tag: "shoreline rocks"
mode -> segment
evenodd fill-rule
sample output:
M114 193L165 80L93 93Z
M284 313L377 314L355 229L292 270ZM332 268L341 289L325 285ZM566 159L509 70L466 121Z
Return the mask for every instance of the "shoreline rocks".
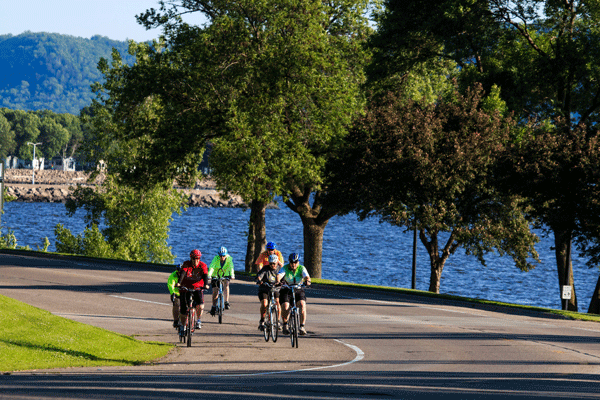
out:
M78 184L92 187L100 185L105 178L101 173L93 183L87 183L89 173L81 171L65 171L51 170L35 171L35 184L32 184L33 175L31 170L19 169L5 169L4 183L6 190L6 195L16 198L15 201L26 202L42 202L65 203L72 193L72 189ZM197 183L194 189L177 188L188 196L188 205L192 207L215 207L246 208L246 205L239 196L222 199L214 188L214 183L207 178Z

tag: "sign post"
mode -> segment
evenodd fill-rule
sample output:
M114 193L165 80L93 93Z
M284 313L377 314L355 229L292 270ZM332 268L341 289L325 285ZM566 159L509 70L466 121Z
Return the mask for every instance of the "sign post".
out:
M563 287L562 285L562 299L567 301L571 299L572 297L572 286L568 285L564 285Z

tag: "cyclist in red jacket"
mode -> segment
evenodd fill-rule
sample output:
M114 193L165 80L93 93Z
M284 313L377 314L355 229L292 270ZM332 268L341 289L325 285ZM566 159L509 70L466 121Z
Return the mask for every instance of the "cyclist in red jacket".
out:
M200 260L201 256L201 252L196 249L191 251L190 256L190 260L183 263L181 267L180 279L176 286L179 287L182 297L180 303L180 330L185 327L187 316L187 306L191 293L187 289L201 289L193 293L194 300L197 305L196 309L198 317L195 329L201 329L201 318L204 307L204 294L202 289L209 289L209 284L208 269L206 264Z

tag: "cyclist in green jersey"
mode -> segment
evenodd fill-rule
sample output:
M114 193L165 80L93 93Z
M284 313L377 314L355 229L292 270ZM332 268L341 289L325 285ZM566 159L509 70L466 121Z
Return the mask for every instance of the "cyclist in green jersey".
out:
M296 252L289 255L289 263L283 266L277 276L277 282L293 285L304 282L306 286L310 286L311 282L310 277L305 267L299 263L299 256ZM280 292L280 302L282 306L283 334L288 334L289 332L287 325L292 294L291 289L282 288ZM295 291L296 303L300 310L300 323L299 334L306 335L305 323L307 314L306 307L306 298L304 290L300 289Z
M177 328L179 325L179 310L180 306L179 302L180 300L180 296L179 289L175 286L178 282L180 278L180 273L181 265L178 265L176 269L168 278L167 285L170 293L170 297L173 304L172 310L173 320L173 327Z
M225 247L221 247L217 255L214 257L209 266L209 270L208 275L212 278L227 277L231 280L235 279L234 267L232 258ZM218 293L217 287L218 283L215 279L211 279L212 291L212 306L210 314L215 317L216 309L216 305ZM226 279L223 283L224 305L225 309L230 309L229 297L230 293L229 285L230 281Z

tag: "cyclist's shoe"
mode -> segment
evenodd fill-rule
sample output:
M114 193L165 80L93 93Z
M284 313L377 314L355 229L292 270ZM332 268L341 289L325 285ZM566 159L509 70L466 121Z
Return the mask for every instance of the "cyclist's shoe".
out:
M259 323L258 329L261 331L264 331L265 328L264 321L261 320Z
M299 332L300 335L306 335L307 333L306 329L305 329L304 325L300 325Z
M179 335L181 336L185 336L186 332L185 331L185 327L184 325L180 325L179 328Z
M211 311L210 309L210 314L214 317L216 314L216 306L212 306Z
M283 327L282 332L284 335L288 335L289 333L288 325L287 323L283 323Z
M224 306L225 310L229 310L230 308L230 303L228 302L224 302Z
M180 327L179 326L179 321L177 320L176 319L173 323L173 327L176 328Z
M201 321L199 320L196 321L195 329L201 329Z

